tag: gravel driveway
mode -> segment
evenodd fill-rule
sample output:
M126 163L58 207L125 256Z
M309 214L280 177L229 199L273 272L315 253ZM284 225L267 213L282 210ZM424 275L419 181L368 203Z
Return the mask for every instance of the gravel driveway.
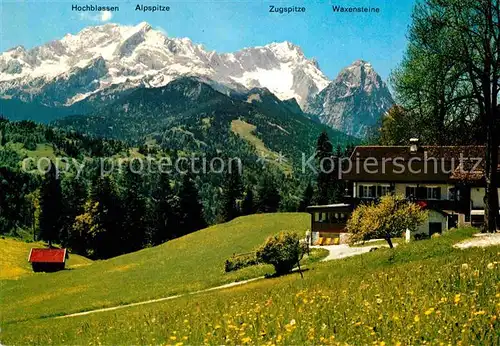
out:
M376 247L378 248L383 247L387 247L388 245L367 246L359 247L351 247L346 244L339 245L315 246L311 246L311 248L321 248L329 250L329 255L321 261L326 261L345 258L369 252L372 248ZM398 246L395 243L394 246Z
M491 246L500 245L500 233L477 233L479 234L474 234L474 238L465 240L454 245L454 247L462 249L473 247L486 247Z

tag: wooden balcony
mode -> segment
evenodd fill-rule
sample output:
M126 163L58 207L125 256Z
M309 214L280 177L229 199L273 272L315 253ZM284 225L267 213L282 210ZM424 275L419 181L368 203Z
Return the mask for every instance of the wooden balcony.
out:
M311 232L331 233L333 234L346 233L345 229L347 221L349 218L353 208L351 204L332 204L330 205L320 205L307 207L307 211L311 214Z
M317 222L313 221L311 225L312 227L312 231L314 232L329 233L344 233L346 232L345 227L346 227L346 223L339 223L321 222Z

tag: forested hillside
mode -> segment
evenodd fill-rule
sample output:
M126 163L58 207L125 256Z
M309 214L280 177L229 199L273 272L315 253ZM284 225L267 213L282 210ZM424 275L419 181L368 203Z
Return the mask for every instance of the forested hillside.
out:
M101 138L39 124L30 121L12 122L1 118L0 127L0 233L33 238L33 232L36 238L63 245L75 252L93 258L106 258L164 242L202 228L209 224L231 220L236 216L262 212L295 211L312 202L311 184L316 178L311 174L299 174L289 163L265 162L252 142L230 127L224 132L216 132L219 127L207 121L201 123L212 124L192 137L217 138L212 142L199 142L182 131L176 142L170 137L175 131L170 132L159 145L154 135L128 141ZM154 165L166 159L175 162L182 158L187 159L201 154L208 162L216 157L228 163L233 156L241 159L241 173L235 163L232 171L191 172L173 169L166 172ZM314 152L316 141L311 135L311 147ZM152 161L153 165L144 167L143 163ZM212 119L219 119L214 111ZM124 126L124 133L131 129ZM220 126L232 126L230 122ZM292 146L288 153L297 149ZM248 134L255 137L260 133ZM322 138L328 138L326 131Z
M256 126L254 135L262 140L269 149L277 153L282 153L291 164L299 167L302 159L302 153L308 157L315 152L314 143L322 131L327 131L332 144L344 146L348 143L356 143L358 140L312 120L290 101L283 102L266 89L254 89L247 93L229 97L215 90L210 86L196 79L190 78L182 78L173 81L164 87L139 89L115 102L96 111L90 115L67 117L56 122L55 126L92 134L100 137L122 139L137 145L146 142L167 150L181 150L185 152L204 153L224 152L228 156L246 155L237 135L231 131L231 122L238 119Z

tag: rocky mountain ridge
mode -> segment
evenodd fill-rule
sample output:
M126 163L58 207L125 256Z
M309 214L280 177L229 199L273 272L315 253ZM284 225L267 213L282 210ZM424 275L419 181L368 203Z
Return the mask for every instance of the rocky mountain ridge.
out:
M257 87L266 87L281 99L295 98L302 106L312 97L328 85L329 81L319 68L315 60L306 58L300 47L289 42L273 43L260 47L246 48L237 52L220 54L214 51L210 51L186 38L170 38L144 22L134 26L124 26L116 24L109 24L87 28L75 35L68 34L61 39L27 50L19 46L0 54L0 91L5 97L16 98L26 102L37 101L48 106L67 106L113 86L120 85L124 88L160 87L179 77L188 76L206 79L220 89L244 91Z
M319 93L306 105L305 110L310 113L317 115L321 122L346 133L361 138L366 137L371 128L376 125L384 114L394 103L389 90L386 84L376 72L370 63L362 60L358 60L341 71L334 81Z

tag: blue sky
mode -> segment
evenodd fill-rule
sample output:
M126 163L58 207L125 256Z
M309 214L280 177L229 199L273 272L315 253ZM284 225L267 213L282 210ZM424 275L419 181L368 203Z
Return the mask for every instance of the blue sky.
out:
M288 2L240 1L187 1L143 0L137 3L152 5L160 3L171 7L170 12L146 13L135 11L136 2L124 1L99 1L88 2L94 5L117 5L121 8L107 22L131 25L146 21L156 28L161 28L171 37L187 37L211 50L222 52L232 52L242 48L287 40L301 46L306 56L316 58L322 70L332 80L341 69L359 58L370 61L383 79L387 78L391 70L400 62L406 46L406 33L410 21L414 0L357 0ZM29 1L0 0L0 50L4 51L17 45L21 45L30 48L61 37L68 33L76 33L85 27L104 23L98 15L83 16L70 10L73 3L81 5L87 3L82 1ZM367 6L380 8L380 14L354 13L332 13L331 4L346 6ZM271 3L277 6L301 5L306 7L306 12L298 14L281 14L267 12Z

